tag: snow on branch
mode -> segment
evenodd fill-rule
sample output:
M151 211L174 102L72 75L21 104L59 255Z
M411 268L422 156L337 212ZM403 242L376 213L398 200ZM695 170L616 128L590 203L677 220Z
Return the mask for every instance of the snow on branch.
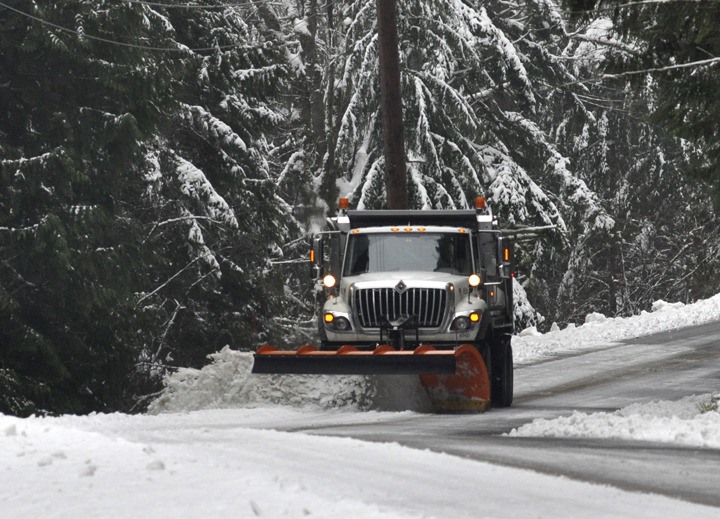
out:
M432 96L427 92L424 84L419 77L414 77L415 96L418 112L418 117L415 131L416 139L415 145L420 149L426 148L431 157L432 163L436 168L439 168L440 161L435 148L430 130L430 123L428 119L428 108L426 102L426 92L427 94L427 100L432 103Z
M382 182L382 178L384 173L384 162L381 160L375 160L372 164L365 178L365 181L362 186L357 206L357 209L362 210L366 209L370 201L373 197L371 193L372 189L378 182Z
M532 85L527 72L513 44L507 37L501 29L497 28L488 15L486 9L482 7L479 14L483 32L487 33L496 45L496 49L500 52L504 62L510 64L511 68L522 83L524 87L525 94L529 101L533 104L535 103L535 97L533 93Z
M186 112L183 117L197 129L200 130L205 134L218 140L221 144L229 146L243 152L247 152L247 146L241 137L236 134L230 126L211 114L201 106L196 106L184 105Z
M176 171L178 178L181 183L181 191L187 196L195 199L205 207L209 214L213 219L221 221L233 228L238 228L238 222L234 213L223 197L219 195L203 172L196 167L191 163L179 156L173 153L173 158L177 164Z
M638 75L656 72L666 72L679 69L703 67L704 66L712 66L720 62L720 57L715 57L705 60L701 60L692 62L670 65L662 67L655 67L646 69L629 71L613 74L604 74L598 79L613 79L633 75Z
M585 209L585 217L591 228L608 230L615 226L615 221L603 208L595 192L590 189L584 181L571 173L568 168L569 160L558 151L555 145L549 142L546 136L535 123L526 119L520 114L513 112L502 112L508 121L520 127L539 145L550 155L549 165L553 174L570 193L569 200L575 204Z
M442 95L443 101L449 98L449 101L458 111L465 123L474 131L477 127L476 118L472 108L469 103L466 96L461 95L457 90L441 79L428 74L420 73L415 74L420 77L426 85L433 85L439 89ZM418 97L420 91L416 85L416 89L418 92ZM428 90L428 97L432 99L430 95ZM426 87L421 90L426 90Z
M265 81L272 81L277 71L283 66L278 64L271 65L258 68L235 70L232 74L233 78L241 82L243 81L259 79Z
M426 177L421 174L416 167L410 165L409 171L411 180L418 193L421 202L420 206L422 210L428 210L433 208L433 204L425 186Z
M214 275L217 279L221 277L220 266L212 251L206 246L201 228L196 219L190 219L191 223L187 238L196 250L199 258L211 268ZM192 217L188 212L185 216Z

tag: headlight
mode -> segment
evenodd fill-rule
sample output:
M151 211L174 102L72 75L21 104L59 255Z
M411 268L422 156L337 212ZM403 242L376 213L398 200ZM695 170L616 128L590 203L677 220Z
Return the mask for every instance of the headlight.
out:
M325 325L327 329L342 332L349 331L353 328L348 318L341 316L336 316L330 312L324 314L323 318Z
M466 316L461 316L454 319L450 330L457 331L463 331L468 330L471 326L470 319Z
M351 325L348 319L344 317L339 317L335 319L334 325L336 330L341 331L348 331L351 329Z
M472 312L466 316L459 316L455 318L452 324L450 329L453 331L459 331L457 332L466 331L472 329L474 325L480 321L480 314L477 312Z

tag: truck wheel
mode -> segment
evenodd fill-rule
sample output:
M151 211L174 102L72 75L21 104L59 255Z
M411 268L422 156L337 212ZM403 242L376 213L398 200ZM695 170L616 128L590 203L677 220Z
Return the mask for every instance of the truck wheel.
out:
M493 342L491 350L491 397L492 405L496 407L510 407L513 400L513 362L511 342L509 337L504 337Z

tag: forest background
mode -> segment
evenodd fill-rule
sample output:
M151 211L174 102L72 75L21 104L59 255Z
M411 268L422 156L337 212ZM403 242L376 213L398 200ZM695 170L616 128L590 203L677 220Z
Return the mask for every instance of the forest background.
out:
M308 277L307 239L334 210L339 196L348 196L354 208L382 208L385 202L375 0L157 0L1 0L0 5L0 412L19 415L143 409L168 370L205 364L207 355L224 347L249 350L266 341L290 346L313 338L314 291ZM720 292L720 226L714 208L720 198L720 97L720 2L716 1L397 0L409 191L412 208L466 208L476 195L487 195L504 225L556 225L556 232L518 246L517 326L579 323L590 312L624 316L640 312L657 299L690 302Z

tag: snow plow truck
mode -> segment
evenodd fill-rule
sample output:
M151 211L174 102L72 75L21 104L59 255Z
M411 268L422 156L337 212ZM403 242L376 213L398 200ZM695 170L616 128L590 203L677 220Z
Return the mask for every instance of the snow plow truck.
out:
M338 215L327 219L327 229L313 237L310 258L313 279L321 292L318 308L319 346L305 345L294 351L286 351L267 345L258 349L254 357L253 373L362 375L416 374L427 391L434 409L446 412L483 412L490 406L508 407L513 401L513 361L511 343L513 328L513 241L499 227L485 199L478 196L473 210L348 210L348 199L340 199Z

